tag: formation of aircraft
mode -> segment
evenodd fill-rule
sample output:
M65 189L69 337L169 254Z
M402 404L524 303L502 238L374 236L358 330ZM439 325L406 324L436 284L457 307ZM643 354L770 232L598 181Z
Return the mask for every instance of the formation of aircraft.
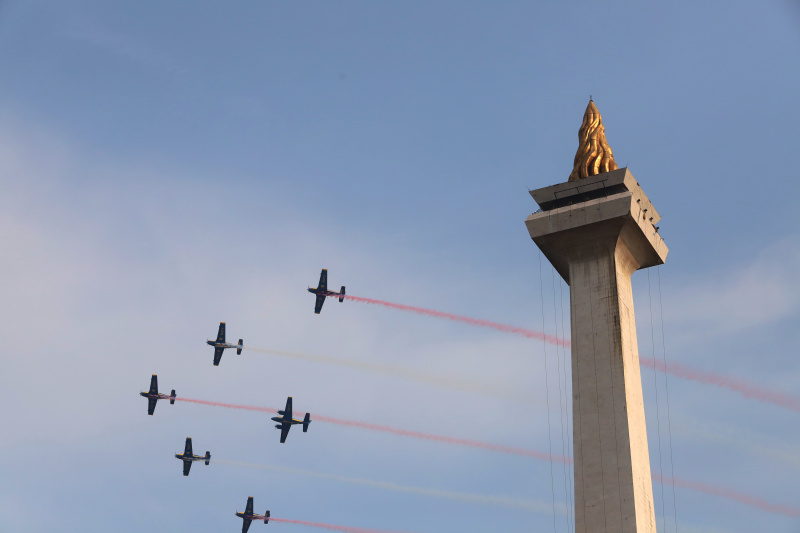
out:
M251 523L254 520L263 520L265 524L268 524L270 517L270 512L268 509L264 515L253 514L253 497L249 496L247 501L246 510L243 512L236 512L236 516L237 516L243 519L242 533L247 533Z
M205 456L201 456L193 455L192 446L192 441L190 437L187 437L185 443L185 449L183 454L175 454L175 457L183 461L183 475L188 476L193 462L198 461L204 461L205 465L209 465L211 456L210 452L207 450Z
M315 310L316 315L320 313L326 297L329 296L334 297L338 297L339 302L343 302L345 295L345 286L341 286L341 289L339 293L327 290L327 269L322 269L318 286L314 288L309 287L307 290L311 293L316 295Z
M311 421L309 412L305 414L303 420L294 419L292 415L292 397L288 396L285 409L277 411L279 415L270 419L277 423L275 427L281 430L280 442L284 443L292 426L302 424L304 434L307 430ZM315 313L320 314L325 299L329 296L338 298L339 302L343 302L345 297L345 286L342 286L339 293L327 290L327 269L322 269L318 287L308 288L309 293L316 294ZM226 322L220 322L217 336L215 340L207 340L207 344L214 347L214 366L218 366L225 348L235 349L237 354L241 354L243 347L243 340L239 339L238 344L231 344L226 342ZM206 465L210 464L211 454L207 450L204 456L193 455L191 437L187 437L183 454L175 454L175 457L183 462L183 475L188 477L193 462L203 461ZM175 403L176 391L172 390L170 395L158 393L157 376L153 374L149 391L139 393L148 399L148 415L153 415L158 399L169 400L171 405ZM263 520L266 525L269 521L271 513L268 509L264 515L253 514L253 497L249 496L247 501L246 510L242 512L236 512L236 516L243 519L242 533L247 533L253 520Z
M140 392L141 396L148 398L148 415L153 415L155 410L156 404L159 399L169 399L171 405L175 403L176 392L173 388L170 395L162 394L158 394L157 375L152 375L150 388L148 392Z
M281 430L280 442L284 443L292 425L298 424L302 424L304 433L307 432L309 424L311 422L309 413L307 413L302 421L292 418L292 397L288 397L287 400L285 410L278 410L279 417L273 417L270 419L278 423L275 427Z
M214 353L214 366L218 366L224 351L226 348L236 349L237 355L240 355L243 348L243 340L239 339L238 345L227 343L225 339L226 335L225 331L226 327L225 322L220 322L218 333L216 340L207 340L207 344L212 346L215 348Z

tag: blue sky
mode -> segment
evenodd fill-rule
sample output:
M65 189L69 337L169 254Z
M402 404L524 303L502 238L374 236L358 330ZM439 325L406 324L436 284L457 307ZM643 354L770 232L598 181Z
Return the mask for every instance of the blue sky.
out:
M756 381L774 390L796 393L800 382L800 311L797 141L800 43L800 8L796 2L673 2L668 5L579 2L340 2L138 3L7 1L0 8L0 331L3 371L0 375L0 531L240 531L234 512L252 494L258 511L288 518L408 532L553 530L552 507L564 507L564 471L531 459L317 423L305 434L295 430L283 446L263 414L161 402L152 418L138 393L157 372L161 388L192 398L278 407L292 394L297 410L545 451L548 447L547 382L554 453L561 450L555 351L548 346L549 375L545 376L543 346L528 339L350 302L329 302L319 317L306 290L326 267L331 285L347 284L348 292L538 329L556 333L566 292L545 262L540 288L539 255L522 222L536 207L526 190L565 181L571 169L582 114L591 93L602 115L617 163L628 166L662 215L661 232L671 250L665 267L633 275L641 356L652 356L648 289L653 291L656 356L660 354L661 302L668 360ZM692 382L669 379L675 475L791 505L800 501L797 414ZM799 520L678 488L676 514L666 493L666 529L691 533L800 532ZM208 339L224 319L230 338L244 338L247 345L402 367L430 375L486 384L505 394L476 394L375 373L246 351L213 367ZM184 479L175 458L186 436L221 460L269 465L499 500L462 500L222 463L199 465ZM643 370L651 458L658 469L655 388L650 370ZM662 445L666 449L663 376L658 376ZM653 488L661 532L661 487ZM566 518L557 513L555 531L567 531Z

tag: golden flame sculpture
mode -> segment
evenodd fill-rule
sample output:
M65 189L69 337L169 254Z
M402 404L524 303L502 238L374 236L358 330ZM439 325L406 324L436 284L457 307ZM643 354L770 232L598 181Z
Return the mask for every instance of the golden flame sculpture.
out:
M574 167L568 181L574 181L594 175L618 169L611 149L607 142L601 115L591 99L583 116L583 121L579 131L579 146L574 159Z

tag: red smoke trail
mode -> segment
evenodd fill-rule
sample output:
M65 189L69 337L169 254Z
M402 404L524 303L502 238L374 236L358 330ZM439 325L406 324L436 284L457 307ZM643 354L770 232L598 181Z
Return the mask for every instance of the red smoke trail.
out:
M783 393L766 389L758 385L750 383L742 379L733 378L711 372L694 369L678 363L670 363L666 365L660 360L649 358L640 358L640 365L685 379L713 385L735 391L746 397L773 404L793 411L800 412L800 398Z
M550 460L563 463L571 462L570 458L557 455L552 455L527 449L511 447L484 442L401 429L389 426L329 417L316 414L312 414L312 421L326 422L339 425L359 428L395 434L420 439L472 447L498 452L525 456L543 460ZM271 413L277 413L278 409L225 403L178 397L175 400L205 405ZM299 413L294 416L299 417Z
M466 446L493 451L571 464L572 458L555 455L551 455L533 450L505 446L489 443L406 430L370 423L346 420L318 415L311 415L313 420L389 433L421 439ZM800 508L771 503L757 497L742 494L730 489L712 486L697 482L663 476L652 472L652 478L654 482L674 483L675 486L708 494L719 496L773 513L783 514L792 517L800 517ZM277 409L272 408L223 403L179 397L175 400L205 405L270 413L277 413ZM370 531L355 529L339 529L339 531Z
M335 424L384 432L421 439L460 445L484 449L504 453L520 455L531 457L542 460L550 460L563 463L572 462L569 458L557 455L551 455L544 453L526 449L505 446L466 439L444 436L396 428L388 426L363 422L351 421L335 418L317 415L313 415L314 419Z
M800 412L800 398L780 392L776 392L741 379L733 378L711 372L694 369L688 366L677 363L666 365L661 361L651 358L640 358L640 365L681 378L732 390L739 393L745 397L754 399L798 412ZM376 304L395 309L462 322L472 325L491 328L508 333L518 334L531 338L566 347L570 347L570 340L532 330L444 312L345 294L344 298L368 304Z
M298 520L276 518L272 517L270 521L296 524L325 529L333 531L339 531L349 533L400 533L398 532L392 532L384 530L380 530L359 528L320 523Z
M759 508L768 512L780 514L795 518L800 517L800 508L777 504L770 503L760 498L739 493L731 489L711 486L700 483L664 476L654 473L652 477L655 482L673 483L679 487L719 496L747 505Z
M570 341L556 336L533 330L492 322L487 320L479 319L433 310L401 304L356 296L345 295L344 298L355 301L370 304L376 304L391 308L465 323L477 326L491 328L508 333L518 334L531 338L539 340L543 340L551 344L564 346L566 347L570 345Z
M179 397L175 397L175 401L180 401L220 407L255 411L271 413L277 413L278 409L269 408L263 407L224 403Z

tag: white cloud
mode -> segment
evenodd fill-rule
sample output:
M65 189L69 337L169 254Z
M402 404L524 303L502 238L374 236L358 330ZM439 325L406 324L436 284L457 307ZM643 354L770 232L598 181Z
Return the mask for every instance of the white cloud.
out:
M800 306L800 283L797 278L800 267L800 236L795 236L770 244L751 262L735 269L712 275L689 284L670 296L665 308L668 314L665 318L671 321L694 322L718 332L754 327L779 320L793 314Z

